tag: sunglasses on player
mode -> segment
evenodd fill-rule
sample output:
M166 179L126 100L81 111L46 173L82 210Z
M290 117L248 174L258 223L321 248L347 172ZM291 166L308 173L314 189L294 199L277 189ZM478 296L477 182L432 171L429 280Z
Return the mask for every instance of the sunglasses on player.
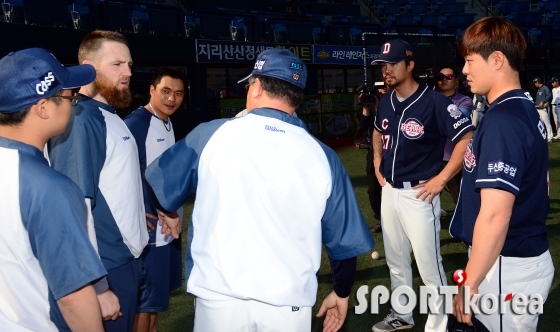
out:
M452 74L447 74L439 73L438 81L448 80L452 80L454 77L454 75Z

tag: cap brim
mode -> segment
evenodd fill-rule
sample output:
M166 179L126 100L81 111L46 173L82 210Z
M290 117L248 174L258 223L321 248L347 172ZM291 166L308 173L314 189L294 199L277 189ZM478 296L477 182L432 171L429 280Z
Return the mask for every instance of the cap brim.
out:
M96 74L95 68L92 65L87 64L83 65L69 67L65 68L69 71L69 76L67 81L62 83L62 89L71 89L81 87L90 83L94 81Z
M384 60L377 59L379 60L373 60L371 63L371 65L380 65L384 63L391 63L393 64L398 62L399 61L395 62Z
M252 75L252 73L247 76L243 78L238 81L237 82L237 83L241 83L249 79Z

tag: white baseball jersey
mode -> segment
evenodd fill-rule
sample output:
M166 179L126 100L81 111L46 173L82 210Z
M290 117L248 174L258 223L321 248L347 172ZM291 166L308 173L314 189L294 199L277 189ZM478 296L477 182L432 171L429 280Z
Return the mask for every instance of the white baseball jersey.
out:
M138 150L141 174L144 174L146 168L154 160L175 143L175 138L171 120L164 121L154 115L148 110L142 106L128 116L124 121L135 138L138 146ZM155 219L152 221L155 231L149 233L150 238L149 243L158 246L162 246L167 244L174 240L173 236L167 236L162 233L162 227ZM150 200L150 195L147 186L143 178L144 204L147 213L157 215L157 210ZM178 212L182 221L182 208L178 208Z
M85 197L91 199L93 216L99 254L106 269L112 269L123 265L140 256L148 240L138 154L135 139L125 124L118 116L113 108L106 104L82 95L80 103L73 108L69 126L64 134L50 140L48 145L49 157L52 167L72 179L82 191Z
M85 228L86 214L82 193L68 178L50 168L41 151L34 147L20 142L0 137L0 225L2 229L0 235L0 331L48 331L69 330L55 301L104 276L106 272L87 237Z
M315 303L317 288L317 272L321 263L321 242L325 245L331 259L340 260L351 258L370 250L374 244L357 202L352 185L342 164L336 153L309 134L303 121L284 112L264 108L252 110L246 117L217 120L199 125L184 139L175 144L151 164L146 171L146 179L153 189L161 205L168 210L176 210L196 189L196 200L192 217L193 234L188 241L194 264L188 280L187 291L205 300L251 299L277 306L309 307Z

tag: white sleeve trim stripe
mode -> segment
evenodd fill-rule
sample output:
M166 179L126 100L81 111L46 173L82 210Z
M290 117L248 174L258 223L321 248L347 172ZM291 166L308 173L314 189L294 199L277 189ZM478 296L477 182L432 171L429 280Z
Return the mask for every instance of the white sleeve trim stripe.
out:
M499 102L498 104L500 104L511 99L524 99L528 101L532 101L526 97L519 96L515 96L513 97L507 98Z
M484 179L476 180L477 184L479 182L495 182L499 181L504 183L510 186L516 190L516 191L520 191L518 190L520 189L511 183L507 181L500 178L495 178L497 179Z
M468 126L459 131L460 132L456 134L451 140L454 141L460 134L461 136L461 133L467 129L471 128L471 129L475 127L472 124Z

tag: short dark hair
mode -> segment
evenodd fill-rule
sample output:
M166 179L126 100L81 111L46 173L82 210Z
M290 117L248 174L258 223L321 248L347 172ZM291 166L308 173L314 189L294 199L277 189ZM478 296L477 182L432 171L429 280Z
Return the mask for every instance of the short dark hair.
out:
M151 83L151 85L155 87L160 83L162 78L167 76L172 78L174 79L178 79L182 81L185 88L186 90L186 78L184 74L173 68L169 67L160 67L158 68L157 68L153 76Z
M279 79L273 77L253 74L249 79L249 83L255 82L253 81L259 78L264 91L266 91L269 96L276 99L280 99L286 102L290 107L296 108L300 105L303 99L303 89L300 88L286 81Z
M29 113L30 110L33 105L32 105L12 113L0 113L0 125L9 126L17 126L21 124L25 119ZM62 98L56 98L62 95L63 90L59 90L54 95L46 99L51 99L56 105L60 105Z
M440 66L438 70L438 73L442 71L440 70L447 69L451 69L453 72L454 77L458 79L459 77L459 72L457 68L454 65L450 64L444 64Z
M79 47L78 54L78 58L80 65L85 60L93 61L104 42L109 42L111 41L120 43L128 46L128 43L125 37L121 34L117 32L111 31L100 30L96 30L86 35Z
M17 126L21 124L25 119L29 113L30 110L33 105L32 105L20 110L15 112L9 113L0 113L0 125L7 126Z
M492 53L496 51L502 52L507 59L511 68L516 71L520 70L527 47L525 39L522 33L513 23L506 19L494 16L483 18L468 27L460 38L458 47L460 55L465 57L471 54L475 53L487 60Z

